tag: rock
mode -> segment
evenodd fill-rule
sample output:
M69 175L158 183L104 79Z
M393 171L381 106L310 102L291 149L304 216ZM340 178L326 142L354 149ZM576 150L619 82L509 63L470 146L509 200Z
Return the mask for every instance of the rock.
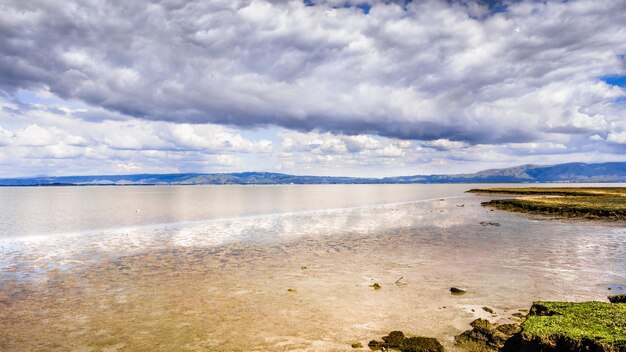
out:
M363 345L359 342L351 344L351 347L355 349L362 348L363 348Z
M436 338L420 337L412 337L404 339L399 347L400 351L405 352L445 352L443 347Z
M455 337L455 340L458 345L472 351L480 351L493 352L498 351L503 348L507 340L514 334L519 331L519 324L507 324L500 326L492 323L484 319L477 319L469 324L474 329L466 331Z
M519 324L509 323L511 324L504 324L497 326L497 330L501 332L506 335L510 336L517 333L521 330L521 328Z
M621 294L617 295L609 296L608 298L611 303L626 303L626 294Z
M384 344L383 342L375 340L371 340L368 344L368 347L372 350L380 350L383 348Z
M382 288L381 285L377 284L379 283L375 283L372 285L369 286L373 288L376 290L378 290Z
M484 226L494 226L498 227L502 225L501 224L497 222L493 222L481 221L480 224Z
M462 288L456 287L451 287L450 289L450 293L459 295L464 294L468 291L467 290Z
M404 333L401 331L391 331L388 336L386 336L382 337L383 341L385 342L388 347L392 347L396 348L400 347L400 346L402 342L405 338Z
M526 316L522 313L518 312L514 313L513 312L512 316L523 320Z
M482 307L483 310L491 314L494 314L494 312L491 308L484 306L486 307Z
M296 289L292 288L288 288L287 291L293 293L297 292Z
M482 331L490 331L496 328L487 320L485 319L477 319L473 321L470 324L473 328L478 329Z

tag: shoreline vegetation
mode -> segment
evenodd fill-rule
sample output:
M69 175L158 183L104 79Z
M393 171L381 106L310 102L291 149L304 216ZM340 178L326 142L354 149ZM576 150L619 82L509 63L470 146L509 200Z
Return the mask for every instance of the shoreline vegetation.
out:
M542 301L534 302L527 314L517 313L513 314L519 321L501 324L493 323L485 319L479 318L470 323L471 329L455 336L455 345L462 350L474 352L557 352L561 351L580 352L626 352L626 310L625 295L608 296L610 303L594 301L586 302L576 302ZM444 352L444 348L436 339L422 336L408 337L401 331L393 331L379 340L371 340L366 346L373 351L430 352ZM353 349L365 348L361 342L351 344ZM489 307L483 307L485 311L494 313Z
M526 316L520 317L521 322L505 324L494 324L484 319L478 319L469 324L473 328L455 337L457 346L472 352L544 352L571 351L622 352L626 351L626 303L589 302L535 302Z
M626 221L626 188L614 187L577 187L549 188L533 187L531 188L498 188L470 189L468 193L520 196L512 199L496 199L481 203L481 205L507 211L519 212L552 216L563 218L578 218L592 220Z

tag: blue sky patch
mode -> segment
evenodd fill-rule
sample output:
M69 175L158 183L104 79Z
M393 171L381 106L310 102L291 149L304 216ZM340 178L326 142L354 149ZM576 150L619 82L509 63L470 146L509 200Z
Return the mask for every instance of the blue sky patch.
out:
M604 82L610 85L622 87L626 87L626 75L613 75L609 76L605 76L601 78Z
M364 14L368 14L372 6L366 3L362 3L357 5L356 6L356 7L362 10Z

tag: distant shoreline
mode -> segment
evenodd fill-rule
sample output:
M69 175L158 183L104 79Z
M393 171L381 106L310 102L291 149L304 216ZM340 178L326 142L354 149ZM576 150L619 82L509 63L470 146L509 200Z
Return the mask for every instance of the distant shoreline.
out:
M87 186L96 185L100 186L153 185L219 185L228 184L251 185L326 184L461 184L484 183L566 183L626 183L626 162L610 162L597 164L571 163L547 166L537 165L524 165L510 168L486 170L474 173L396 176L379 178L367 177L293 175L273 172L206 173L137 174L123 175L56 176L0 178L0 186Z
M554 181L536 182L508 182L486 181L468 181L466 182L422 182L404 183L400 182L394 183L390 182L380 183L287 183L208 183L186 184L181 183L163 184L152 183L148 184L144 183L114 184L95 184L75 184L71 183L61 184L48 184L8 185L4 185L0 184L0 188L15 188L62 187L127 187L138 186L153 187L157 186L161 187L174 186L296 186L319 185L460 185L465 184L469 185L476 184L500 184L523 185L540 185L557 184L569 185L596 184L600 185L605 184L617 184L626 183L626 181L622 182L615 181L597 182L589 182L585 181L577 182L558 182Z

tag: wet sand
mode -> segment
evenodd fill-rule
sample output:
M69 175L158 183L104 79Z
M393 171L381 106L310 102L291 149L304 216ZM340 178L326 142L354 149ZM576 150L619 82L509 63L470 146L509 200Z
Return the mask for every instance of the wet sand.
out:
M98 233L50 238L12 239L0 242L0 351L353 351L349 344L377 339L392 330L438 338L448 350L455 351L452 338L477 317L505 321L521 309L528 308L533 300L606 300L607 287L626 285L626 231L623 223L590 223L579 221L553 221L485 209L479 203L491 197L469 195L463 198L247 218L121 230L114 233ZM448 292L451 285L468 288L466 295L454 296ZM495 309L496 318L481 309L483 305ZM480 221L497 222L502 226L483 226ZM379 291L370 287L375 281L383 287Z

